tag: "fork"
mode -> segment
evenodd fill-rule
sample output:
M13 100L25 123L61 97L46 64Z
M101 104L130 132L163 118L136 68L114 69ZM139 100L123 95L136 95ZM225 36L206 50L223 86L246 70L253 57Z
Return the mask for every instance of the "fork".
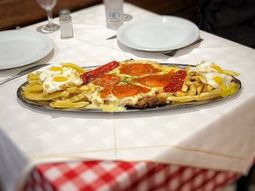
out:
M189 47L199 43L203 41L203 40L204 39L200 38L198 39L192 43L186 46L176 49L164 52L160 52L163 54L167 56L174 56L177 52L178 51Z
M16 74L8 78L1 81L0 80L0 85L2 85L12 80L22 76L28 73L40 68L51 64L38 64L40 65L35 65L24 69L19 72Z

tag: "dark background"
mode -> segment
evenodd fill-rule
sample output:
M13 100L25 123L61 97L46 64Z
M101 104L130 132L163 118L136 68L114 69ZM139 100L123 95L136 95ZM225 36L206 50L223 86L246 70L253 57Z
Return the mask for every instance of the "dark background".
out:
M255 47L255 0L125 0L125 1L162 15L174 15L189 19L194 22L203 30L210 32L253 48ZM18 26L22 27L37 22L47 19L46 16L42 9L38 6L35 0L0 0L0 30L12 29ZM67 8L73 11L94 5L102 3L102 0L58 0L58 3L54 10L54 15L57 16L60 9Z
M201 29L205 30L223 37L254 48L255 46L255 0L199 0L199 16L198 23Z

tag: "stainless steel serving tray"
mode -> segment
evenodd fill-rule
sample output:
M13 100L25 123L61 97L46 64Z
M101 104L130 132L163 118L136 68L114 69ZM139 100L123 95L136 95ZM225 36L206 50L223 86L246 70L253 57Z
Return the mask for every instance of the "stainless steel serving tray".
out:
M171 104L158 107L149 108L143 109L129 109L122 111L116 111L111 113L115 113L136 112L158 111L174 109L181 108L192 107L200 105L212 103L217 101L224 100L228 99L238 94L241 89L242 85L240 80L236 78L234 78L235 83L239 85L239 91L238 91L234 94L230 96L222 98L222 97L215 98L201 101L194 101L182 103ZM53 108L47 105L47 103L43 102L36 102L28 100L24 97L22 91L22 87L26 85L27 83L28 82L24 82L17 90L17 96L20 102L29 107L36 109L52 111L68 112L87 113L110 113L99 109L85 109L87 108L81 109L59 109ZM194 67L194 65L183 64L167 63L161 63L161 65L174 66L181 67L179 68L184 68L188 66L190 66ZM91 66L87 67L84 68L88 69L92 69L97 67L99 66Z

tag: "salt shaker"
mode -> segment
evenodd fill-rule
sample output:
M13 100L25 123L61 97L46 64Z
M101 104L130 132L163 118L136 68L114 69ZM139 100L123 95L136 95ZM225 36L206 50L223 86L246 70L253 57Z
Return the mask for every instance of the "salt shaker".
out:
M106 22L107 28L115 30L119 28L123 23L123 0L104 0L105 10L106 18Z
M60 11L59 16L60 25L61 33L61 38L72 38L73 36L73 28L71 14L70 10L66 9L64 9Z

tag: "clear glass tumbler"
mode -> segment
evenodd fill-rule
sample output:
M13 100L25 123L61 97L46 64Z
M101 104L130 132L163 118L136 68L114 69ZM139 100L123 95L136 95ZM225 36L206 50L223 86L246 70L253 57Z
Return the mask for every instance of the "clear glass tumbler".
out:
M106 24L107 28L115 30L119 28L123 23L123 0L104 0L105 9L106 19Z

